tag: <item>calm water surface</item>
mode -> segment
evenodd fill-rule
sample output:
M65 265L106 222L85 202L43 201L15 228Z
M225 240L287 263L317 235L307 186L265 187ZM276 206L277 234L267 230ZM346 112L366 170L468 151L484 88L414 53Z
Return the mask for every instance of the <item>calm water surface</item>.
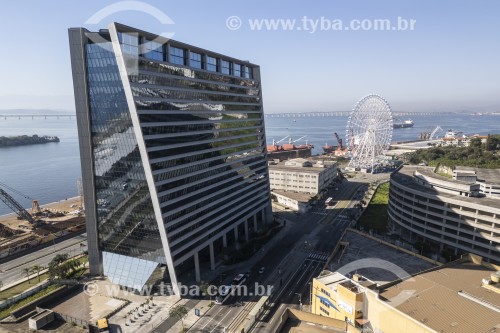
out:
M76 121L75 117L70 118L50 119L37 118L5 119L0 117L0 136L23 135L57 135L62 142L38 145L4 148L0 148L0 181L39 201L43 204L71 197L77 196L77 181L81 176ZM308 117L304 118L265 118L267 140L270 144L273 139L279 140L289 134L294 140L306 135L304 139L295 143L305 143L305 140L315 145L314 153L321 153L323 144L336 144L333 132L338 132L341 138L345 138L346 117ZM414 117L415 126L411 128L393 130L393 141L415 140L421 131L431 131L439 124L444 130L451 129L462 131L466 134L475 134L500 133L500 116L476 116L460 114L455 115ZM32 206L30 200L16 195L15 198L26 207ZM9 209L0 201L0 215L10 213Z

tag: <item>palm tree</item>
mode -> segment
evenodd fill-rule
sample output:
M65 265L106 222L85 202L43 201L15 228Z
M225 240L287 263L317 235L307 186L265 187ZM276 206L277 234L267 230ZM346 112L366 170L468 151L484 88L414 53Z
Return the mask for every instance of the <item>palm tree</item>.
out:
M28 279L28 283L30 284L30 280L29 276L31 272L29 268L23 268L23 273L26 274L26 275Z
M170 308L169 312L169 316L181 321L182 328L182 332L184 332L184 330L183 319L187 316L188 312L187 308L185 306L181 305L177 305L177 306Z
M40 277L39 273L41 269L42 271L42 267L38 265L33 265L31 268L31 272L35 273L35 272L37 273L38 281L39 283L40 281Z
M212 303L211 296L212 298L212 294L209 291L209 286L207 282L201 281L199 288L202 294L201 296L206 296L208 293L210 297L210 304Z

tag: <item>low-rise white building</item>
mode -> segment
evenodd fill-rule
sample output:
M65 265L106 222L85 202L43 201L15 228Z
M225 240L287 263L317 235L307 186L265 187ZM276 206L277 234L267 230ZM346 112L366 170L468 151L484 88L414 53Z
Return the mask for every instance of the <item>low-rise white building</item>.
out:
M272 200L276 202L280 205L288 208L299 213L303 213L307 212L312 195L304 193L299 193L288 191L286 192L282 190L271 190L271 196Z
M475 183L479 185L479 192L485 196L495 198L500 198L500 169L486 169L469 167L461 166L456 166L453 172L453 179L460 181L466 181Z
M333 161L312 161L305 159L300 158L288 160L283 162L269 162L269 168L270 186L271 190L276 190L291 191L299 193L308 193L314 195L318 194L335 180L338 176L336 163Z

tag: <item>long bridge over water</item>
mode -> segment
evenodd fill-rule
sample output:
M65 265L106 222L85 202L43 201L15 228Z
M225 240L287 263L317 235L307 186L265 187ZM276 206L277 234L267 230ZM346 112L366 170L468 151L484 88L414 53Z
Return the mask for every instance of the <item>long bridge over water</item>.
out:
M345 117L350 115L351 111L333 111L329 112L309 112L291 113L293 112L287 113L265 113L265 118L290 118L313 117ZM438 113L434 112L415 112L397 111L393 111L392 113L394 117L402 117L425 116L434 116L438 114L442 115L453 114L450 112L442 112Z
M265 118L294 118L317 117L347 117L352 111L332 111L330 112L303 112L295 113L291 112L287 113L265 113ZM42 119L54 118L58 119L62 118L71 119L77 116L74 114L0 114L0 121L3 117L3 119L15 118L22 119L29 118L34 119L44 118ZM442 112L438 113L434 112L418 112L396 111L391 112L395 118L404 117L424 116L447 115L452 114L452 112Z
M0 114L0 121L3 117L4 120L11 118L24 119L29 118L33 119L37 118L37 119L41 118L45 119L52 118L60 119L61 118L71 119L76 117L76 115L74 114Z

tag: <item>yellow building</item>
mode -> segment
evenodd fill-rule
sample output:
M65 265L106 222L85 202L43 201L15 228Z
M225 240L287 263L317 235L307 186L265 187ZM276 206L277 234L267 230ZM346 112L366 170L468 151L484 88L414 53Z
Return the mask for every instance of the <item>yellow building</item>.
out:
M354 326L378 333L457 333L500 332L500 267L483 261L481 257L474 255L467 255L460 260L416 274L402 280L398 280L379 286L355 273L352 280L337 272L323 271L320 276L314 279L311 287L312 299L311 310L315 314L345 321Z
M323 274L313 280L312 289L312 303L311 305L312 313L344 321L353 324L359 318L363 318L363 311L362 313L364 294L365 288L356 282L337 272L333 273L328 271L323 271Z

